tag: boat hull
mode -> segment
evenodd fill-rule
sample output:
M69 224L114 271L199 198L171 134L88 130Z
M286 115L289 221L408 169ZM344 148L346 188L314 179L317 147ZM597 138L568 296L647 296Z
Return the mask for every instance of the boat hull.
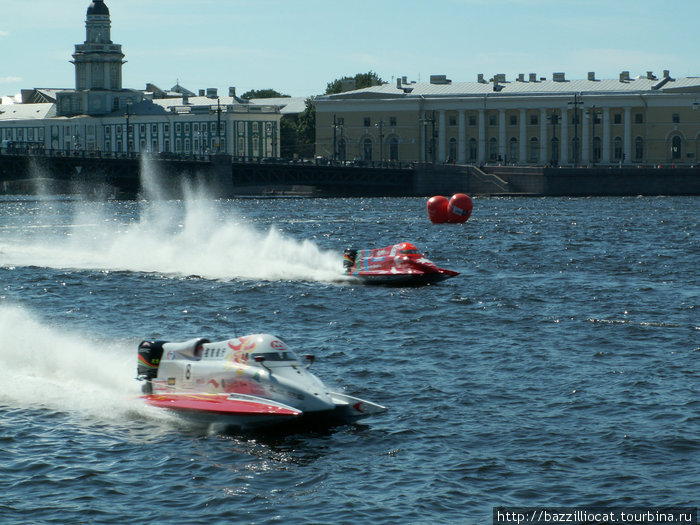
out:
M383 248L366 250L346 249L344 253L343 262L345 270L345 275L356 279L365 284L371 284L391 286L417 286L439 282L460 274L456 271L440 268L422 254L413 244L404 242Z

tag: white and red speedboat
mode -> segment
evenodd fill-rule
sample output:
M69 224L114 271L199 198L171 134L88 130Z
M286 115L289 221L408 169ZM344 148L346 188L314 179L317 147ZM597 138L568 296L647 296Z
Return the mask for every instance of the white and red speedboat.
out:
M379 249L358 250L349 248L345 250L343 264L346 275L355 277L368 284L399 285L420 285L438 282L456 276L459 272L440 268L418 251L415 245L407 242L403 242Z
M334 424L349 422L386 411L383 406L331 390L308 369L314 359L312 355L304 355L304 363L277 337L267 334L257 334L216 342L200 338L178 343L155 340L141 342L138 349L138 378L144 382L142 397L147 404L171 410L196 421L221 424L247 430L279 424L306 421Z

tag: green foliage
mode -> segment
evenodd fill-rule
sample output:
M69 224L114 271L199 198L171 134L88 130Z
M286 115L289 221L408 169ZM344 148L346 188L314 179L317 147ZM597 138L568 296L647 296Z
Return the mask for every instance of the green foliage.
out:
M327 86L325 94L336 94L341 92L343 80L351 79L355 79L355 88L360 89L384 83L384 81L374 72L370 70L368 73L359 73L352 77L344 77L333 81L327 84Z
M280 136L281 150L280 155L285 158L289 158L293 157L294 153L297 153L297 127L295 119L283 116L280 121Z
M315 140L316 114L312 99L308 98L305 102L305 111L298 115L296 132L297 144L297 150L301 157L313 157L315 146Z
M240 97L247 100L259 98L272 98L289 97L289 95L282 94L277 91L273 89L263 89L259 90L249 90Z

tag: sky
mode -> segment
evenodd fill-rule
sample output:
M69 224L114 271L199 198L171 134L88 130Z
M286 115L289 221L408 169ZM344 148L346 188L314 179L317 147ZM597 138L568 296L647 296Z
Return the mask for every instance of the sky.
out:
M454 81L475 81L481 72L487 79L500 72L512 81L521 73L551 78L553 72L565 72L567 79L587 78L588 71L594 71L597 78L617 78L623 69L635 77L652 70L657 76L669 69L672 77L700 76L700 30L700 0L217 0L104 0L111 13L113 43L121 44L127 61L123 68L123 88L144 89L148 81L165 90L179 84L193 91L212 87L227 96L229 86L235 86L239 95L251 89L273 89L296 98L324 94L327 84L338 78L373 71L387 83L405 75L411 81L428 82L430 75L443 74ZM85 19L90 0L0 0L0 95L15 95L25 88L75 88L74 67L70 62L75 45L85 41Z

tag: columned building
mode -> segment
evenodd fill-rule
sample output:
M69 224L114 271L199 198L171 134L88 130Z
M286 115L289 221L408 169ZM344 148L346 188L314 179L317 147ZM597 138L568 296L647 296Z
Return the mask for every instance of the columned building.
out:
M232 86L227 96L220 96L215 88L201 89L197 95L177 84L167 92L149 84L146 90L124 89L122 85L122 68L125 63L121 45L112 43L110 13L103 0L94 0L89 5L86 15L86 37L84 43L76 45L72 62L75 68L75 89L44 89L22 90L22 104L0 105L0 150L41 150L50 152L109 155L115 154L166 153L193 155L223 153L244 159L255 159L280 156L280 105L261 100L255 103L238 98Z
M453 82L442 75L432 76L429 83L408 83L405 77L394 83L316 98L317 155L344 160L370 162L419 162L526 165L618 165L695 164L700 154L700 78L672 78L668 70L658 79L651 71L640 77L631 77L625 70L617 79L599 80L590 72L586 80L567 80L564 73L556 73L549 79L532 74L508 82L502 73L487 81L480 74L476 82Z

